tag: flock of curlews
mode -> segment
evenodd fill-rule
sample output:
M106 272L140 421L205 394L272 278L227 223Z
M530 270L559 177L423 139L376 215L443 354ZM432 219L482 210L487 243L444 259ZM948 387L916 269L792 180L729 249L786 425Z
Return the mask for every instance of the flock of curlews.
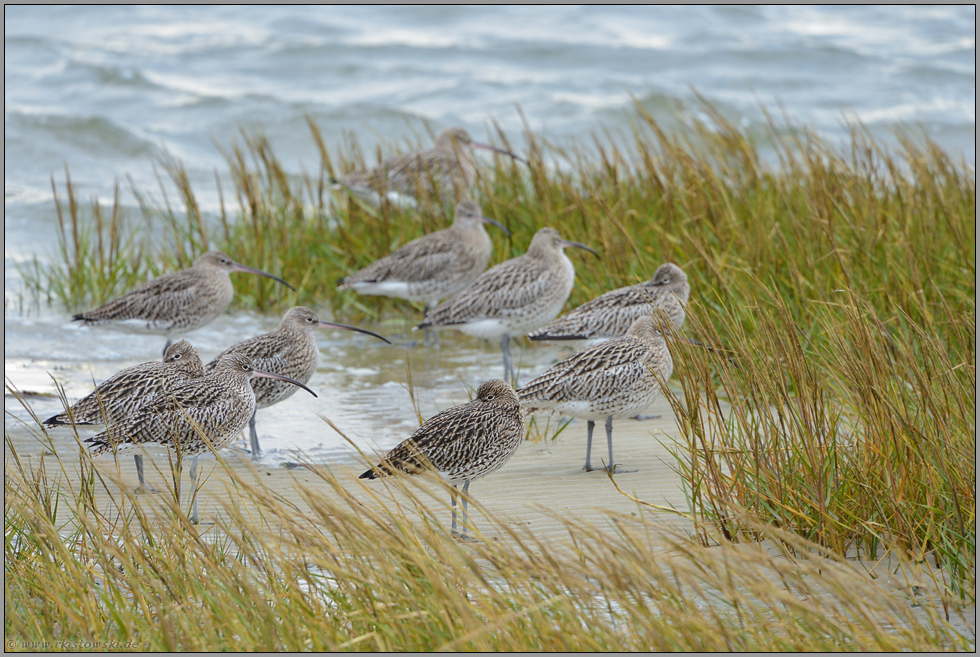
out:
M588 442L584 470L592 470L591 447L594 422L604 420L609 454L607 468L613 471L612 420L634 416L653 402L674 367L664 336L681 328L690 289L684 272L673 263L662 264L648 282L610 291L558 318L574 284L574 266L563 250L570 246L598 255L585 244L564 240L554 227L539 229L524 254L488 269L492 246L484 225L505 226L483 215L476 201L458 202L451 227L421 237L341 280L337 288L425 303L426 344L435 329L453 328L475 337L500 341L505 378L484 381L472 401L436 414L361 476L366 479L433 468L454 487L462 483L464 494L472 481L502 467L518 449L525 434L524 413L542 408L588 421ZM296 306L287 311L276 331L238 342L204 365L194 347L180 336L210 323L227 309L233 298L232 271L267 276L292 289L282 278L235 262L223 253L211 251L200 256L191 268L160 276L95 309L73 316L84 325L163 335L168 339L163 358L120 371L65 411L45 421L49 425L105 425L105 430L86 439L96 457L124 445L161 444L193 457L190 478L196 478L197 454L222 449L249 425L252 458L261 453L255 426L256 411L289 398L299 387L316 396L307 386L319 359L314 330L321 327L359 331L389 342L369 330L321 321L311 309ZM423 194L466 199L476 179L475 148L490 149L520 160L516 155L473 141L463 129L451 128L441 133L432 149L404 154L368 171L350 173L335 181L336 186L353 194L377 198ZM588 345L514 391L510 339L522 334L533 340L576 340ZM146 488L142 457L135 456L141 488ZM467 536L456 529L455 493L453 497L453 535ZM199 522L196 496L190 520Z

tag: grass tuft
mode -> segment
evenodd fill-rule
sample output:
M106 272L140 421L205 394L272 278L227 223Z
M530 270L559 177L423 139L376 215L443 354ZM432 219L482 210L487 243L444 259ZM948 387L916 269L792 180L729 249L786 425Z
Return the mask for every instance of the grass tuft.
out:
M80 643L147 650L321 651L740 650L970 650L971 639L956 634L931 608L910 606L908 597L882 589L870 574L794 534L763 525L753 527L763 544L710 547L669 532L645 513L613 518L602 526L563 517L569 540L560 545L539 540L530 530L487 515L482 542L461 543L448 537L447 488L437 477L386 478L369 487L351 476L340 479L328 469L304 461L306 482L270 486L256 470L229 468L220 460L214 473L227 487L214 526L191 526L175 494L137 498L111 467L96 468L83 447L76 458L46 455L37 462L20 456L8 430L5 435L5 639L12 650ZM900 561L879 568L913 569Z
M659 264L671 260L686 269L692 289L686 334L729 351L730 361L706 351L675 348L675 378L683 393L672 402L684 440L675 450L701 540L754 541L774 530L791 532L839 557L850 553L934 564L950 577L941 586L949 595L976 602L976 476L976 187L974 170L914 132L898 134L898 148L886 149L859 124L851 125L849 142L836 147L803 126L773 118L765 135L749 135L710 106L667 129L637 105L632 130L622 135L598 134L586 142L559 145L526 131L525 165L497 158L482 171L475 194L485 213L507 225L512 237L491 230L495 263L524 252L534 232L547 224L599 251L601 259L572 257L578 274L569 309L615 287L648 279ZM253 276L235 280L237 306L281 313L286 304L330 305L336 317L356 322L419 315L402 301L335 291L335 281L420 235L449 225L448 209L423 203L419 211L384 204L374 211L331 190L331 178L367 162L353 136L333 155L312 119L308 123L320 157L316 173L288 175L262 133L242 132L239 142L223 148L233 189L219 191L231 208L212 218L201 212L180 163L166 159L162 170L178 191L179 202L155 202L134 190L141 216L129 218L116 197L111 212L94 202L87 211L75 196L66 172L66 200L56 190L62 257L24 272L30 288L75 310L106 300L149 276L185 265L208 244L249 265L277 272L299 289L295 298L274 295L268 282ZM404 645L387 629L378 629L376 607L358 597L356 633L310 639L317 646L375 649ZM511 623L566 622L567 603L533 595ZM435 648L465 636L450 614L426 607ZM504 646L490 630L453 647L482 649ZM760 640L747 621L747 634L711 645ZM164 241L145 229L159 221L166 228ZM694 631L674 647L699 645ZM557 649L562 641L550 635L542 644ZM498 128L495 141L513 150ZM469 610L458 622L467 625L474 617Z

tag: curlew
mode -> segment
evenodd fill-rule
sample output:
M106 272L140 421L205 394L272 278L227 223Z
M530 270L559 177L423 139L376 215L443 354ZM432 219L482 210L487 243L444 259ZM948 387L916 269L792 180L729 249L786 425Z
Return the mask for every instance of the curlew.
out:
M665 340L652 316L646 315L635 319L625 335L583 350L556 364L527 384L519 393L521 404L531 410L541 408L554 410L562 414L587 420L587 453L583 470L592 472L591 458L592 436L596 420L605 419L609 459L606 469L614 473L616 466L613 458L612 435L613 419L632 416L652 403L660 392L660 379L666 380L672 373L673 363Z
M534 236L525 254L492 267L477 278L469 287L430 311L418 328L435 327L451 327L473 336L488 339L499 339L504 363L504 379L513 381L513 369L510 351L510 339L512 335L521 335L544 325L556 317L570 294L574 281L574 267L562 249L570 246L586 250L597 256L596 252L584 244L563 240L558 231L552 228L542 228Z
M152 361L121 370L98 386L94 391L63 412L44 421L47 426L104 424L111 428L118 425L150 396L167 391L183 381L204 376L204 367L195 348L186 340L179 340L168 347L162 361ZM151 491L145 483L143 458L139 453L134 456L141 490Z
M476 178L476 162L473 149L483 149L506 155L523 162L522 158L511 152L475 141L463 128L446 128L437 138L434 146L430 149L410 152L385 161L377 167L364 171L355 171L342 176L334 182L339 186L349 190L360 197L372 199L376 196L396 201L401 197L429 197L438 196L444 204L469 197Z
M685 319L685 306L690 296L690 288L686 275L682 269L673 263L665 263L657 269L652 279L642 284L620 288L604 294L580 306L527 336L530 340L583 340L593 344L624 335L637 317L661 312L673 326L674 330L680 330Z
M380 464L360 475L360 479L371 479L392 474L397 470L414 475L430 465L455 489L462 482L465 496L471 482L500 468L513 456L523 439L525 430L519 402L514 389L504 381L496 379L484 382L477 391L476 398L469 402L446 410L426 420L414 434L387 453ZM456 493L452 492L452 533L456 535ZM467 500L463 497L463 532L459 535L466 539L467 515Z
M295 291L287 282L271 274L237 263L223 252L211 251L200 256L191 268L163 275L147 282L98 308L72 316L73 320L82 322L85 326L97 326L135 333L166 335L168 348L174 337L203 327L219 316L231 303L234 291L229 275L233 272L249 272L273 279Z
M197 458L201 452L209 450L217 452L243 430L255 409L255 395L251 383L253 377L269 378L287 382L303 388L315 397L315 393L303 384L280 375L256 370L249 358L241 354L230 354L222 359L212 371L199 378L186 380L147 398L118 424L84 441L91 444L91 456L96 457L113 451L115 447L126 445L159 444L174 448L178 455L177 467L178 481L183 457L189 455L194 456L191 468L191 477L196 489ZM199 519L196 493L191 520L196 523Z
M292 308L285 313L277 330L239 342L220 354L205 367L207 372L213 371L227 354L234 353L241 354L249 358L257 370L283 376L303 384L308 383L316 369L319 357L314 328L336 328L365 333L391 344L388 340L377 334L367 330L335 323L320 321L315 313L308 308L298 306ZM248 422L250 431L251 455L254 460L261 452L255 425L255 411L274 405L293 395L297 390L296 386L279 380L260 378L252 382L255 398L255 409Z
M424 303L426 313L441 300L452 296L470 285L488 266L492 250L492 244L483 224L491 224L511 235L503 225L492 219L483 216L479 205L473 201L463 201L456 206L452 227L420 237L340 281L339 290L351 289L361 294L389 296Z

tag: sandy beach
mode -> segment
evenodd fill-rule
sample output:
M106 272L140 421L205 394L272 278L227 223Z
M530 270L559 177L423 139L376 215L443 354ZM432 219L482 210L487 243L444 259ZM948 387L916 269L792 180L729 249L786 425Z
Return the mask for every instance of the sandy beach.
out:
M575 519L615 533L618 523L642 519L647 534L662 527L665 537L692 536L695 523L682 515L653 509L648 504L689 511L679 475L674 470L675 460L667 448L680 436L670 404L661 397L645 412L661 417L642 421L628 419L615 422L613 436L616 461L624 470L611 481L604 471L582 472L587 431L585 421L572 422L555 440L526 441L504 467L471 485L470 518L484 541L513 540L501 527L509 525L520 534L532 535L539 542L533 551L569 552L574 539L564 521ZM298 454L299 467L254 465L246 453L235 447L221 451L222 467L212 455L201 456L201 485L199 492L202 533L212 532L228 517L224 509L249 502L241 496L229 475L270 489L302 513L308 510L303 490L330 489L316 469L327 468L358 504L396 506L410 518L418 511L401 486L388 486L384 480L365 481L357 478L367 468L367 462L314 462ZM33 433L8 418L5 457L10 468L13 447L21 459L35 465L43 457L50 478L76 487L81 456L68 429L50 432L61 466ZM942 612L942 604L926 567L915 573L888 564L853 561L859 569L872 572L885 594L907 602L919 613ZM136 497L145 508L163 510L155 501L171 494L170 463L166 449L155 447L146 451L148 483L162 493ZM413 478L408 487L426 503L426 511L448 529L451 514L445 488L431 477ZM107 455L96 460L96 468L111 482L118 473L124 486L136 488L137 480L130 449L119 451L118 461ZM961 635L970 636L976 631L975 608L953 614L949 622ZM593 447L594 465L607 459L603 428L597 425ZM97 504L112 507L106 489L96 485ZM497 522L490 522L483 512L493 516ZM756 549L748 543L741 549Z
M604 519L637 513L637 503L620 493L604 471L583 472L587 423L574 420L556 439L544 438L536 442L526 441L503 468L473 483L469 491L476 503L470 507L474 523L482 529L480 507L506 522L529 526L540 539L560 541L567 533L559 519L575 517L602 525ZM625 493L645 502L687 511L687 504L667 446L679 435L670 404L661 397L645 413L661 417L647 420L616 420L613 430L614 455L623 472L615 475L615 481ZM357 480L369 465L366 461L318 462L296 455L307 467L255 465L242 450L232 446L219 452L225 465L245 478L252 476L302 507L299 488L316 486L319 478L308 467L329 469L353 496L370 504L372 493L398 495L396 487L388 487L381 481ZM212 455L202 455L199 503L205 528L222 517L221 498L230 495L226 472ZM148 485L162 492L172 488L170 457L166 449L155 445L144 450ZM77 478L80 455L69 429L48 430L69 479ZM7 422L12 444L22 458L36 460L47 450L34 434ZM137 487L136 471L132 461L133 447L118 451L119 476L126 485ZM595 429L592 458L595 466L608 460L604 429L599 422ZM656 521L676 530L693 530L693 523L676 514L657 513ZM110 479L116 476L116 461L109 455L95 460L96 467ZM431 489L437 500L443 497L439 484L420 480L419 485ZM548 420L547 413L538 414L539 425ZM83 439L92 433L92 429L79 429ZM47 455L49 474L59 470L51 467L51 454ZM324 422L324 432L335 431ZM370 460L381 454L366 453ZM9 444L5 456L11 458ZM493 531L485 538L494 539Z

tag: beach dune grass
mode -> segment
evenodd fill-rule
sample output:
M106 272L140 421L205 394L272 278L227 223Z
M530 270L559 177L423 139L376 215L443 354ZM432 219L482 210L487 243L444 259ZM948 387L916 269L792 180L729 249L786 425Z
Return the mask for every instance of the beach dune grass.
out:
M476 196L485 214L505 224L512 234L493 233L495 263L520 254L540 226L557 226L565 238L587 243L602 257L578 261L569 309L613 288L646 280L662 262L675 261L688 273L692 291L685 333L724 352L675 349L674 381L684 393L674 407L685 442L676 448L677 467L704 535L754 541L762 524L792 531L841 557L854 550L870 558L888 551L942 567L949 595L975 601L976 190L974 169L910 130L888 149L856 123L846 144L832 145L802 126L772 120L768 133L748 135L710 106L668 130L637 106L632 132L559 146L526 131L522 150L497 131L497 143L526 157L528 165L497 159L481 173ZM269 142L259 133L243 132L239 142L224 148L232 188L220 190L225 204L219 216L203 217L178 162L163 167L181 202L151 202L141 194L138 213L88 211L69 192L62 222L64 258L24 273L33 289L76 310L181 264L206 245L281 276L297 287L295 296L254 277L236 280L236 304L274 313L298 303L326 304L347 321L417 321L420 311L401 301L336 291L335 282L423 233L448 226L451 209L423 201L418 211L385 203L375 210L332 191L330 181L337 174L369 164L353 137L333 156L311 120L311 136L321 156L317 171L294 177L284 171ZM143 225L163 225L165 239L145 235ZM716 398L732 404L724 415Z
M566 517L568 539L562 546L537 541L530 531L487 516L483 527L500 539L463 543L449 537L446 487L435 478L395 477L372 489L353 477L342 483L327 469L306 463L312 483L295 483L296 495L268 486L256 472L217 465L228 489L217 525L192 527L174 490L136 501L129 485L112 477L112 468L95 468L83 450L77 459L43 458L39 463L21 456L8 437L5 470L5 638L11 650L79 641L96 647L135 641L141 650L477 650L481 651L580 650L967 650L971 640L952 632L936 609L917 608L880 588L866 572L790 533L756 526L765 546L724 543L713 548L654 527L642 511L598 525Z

